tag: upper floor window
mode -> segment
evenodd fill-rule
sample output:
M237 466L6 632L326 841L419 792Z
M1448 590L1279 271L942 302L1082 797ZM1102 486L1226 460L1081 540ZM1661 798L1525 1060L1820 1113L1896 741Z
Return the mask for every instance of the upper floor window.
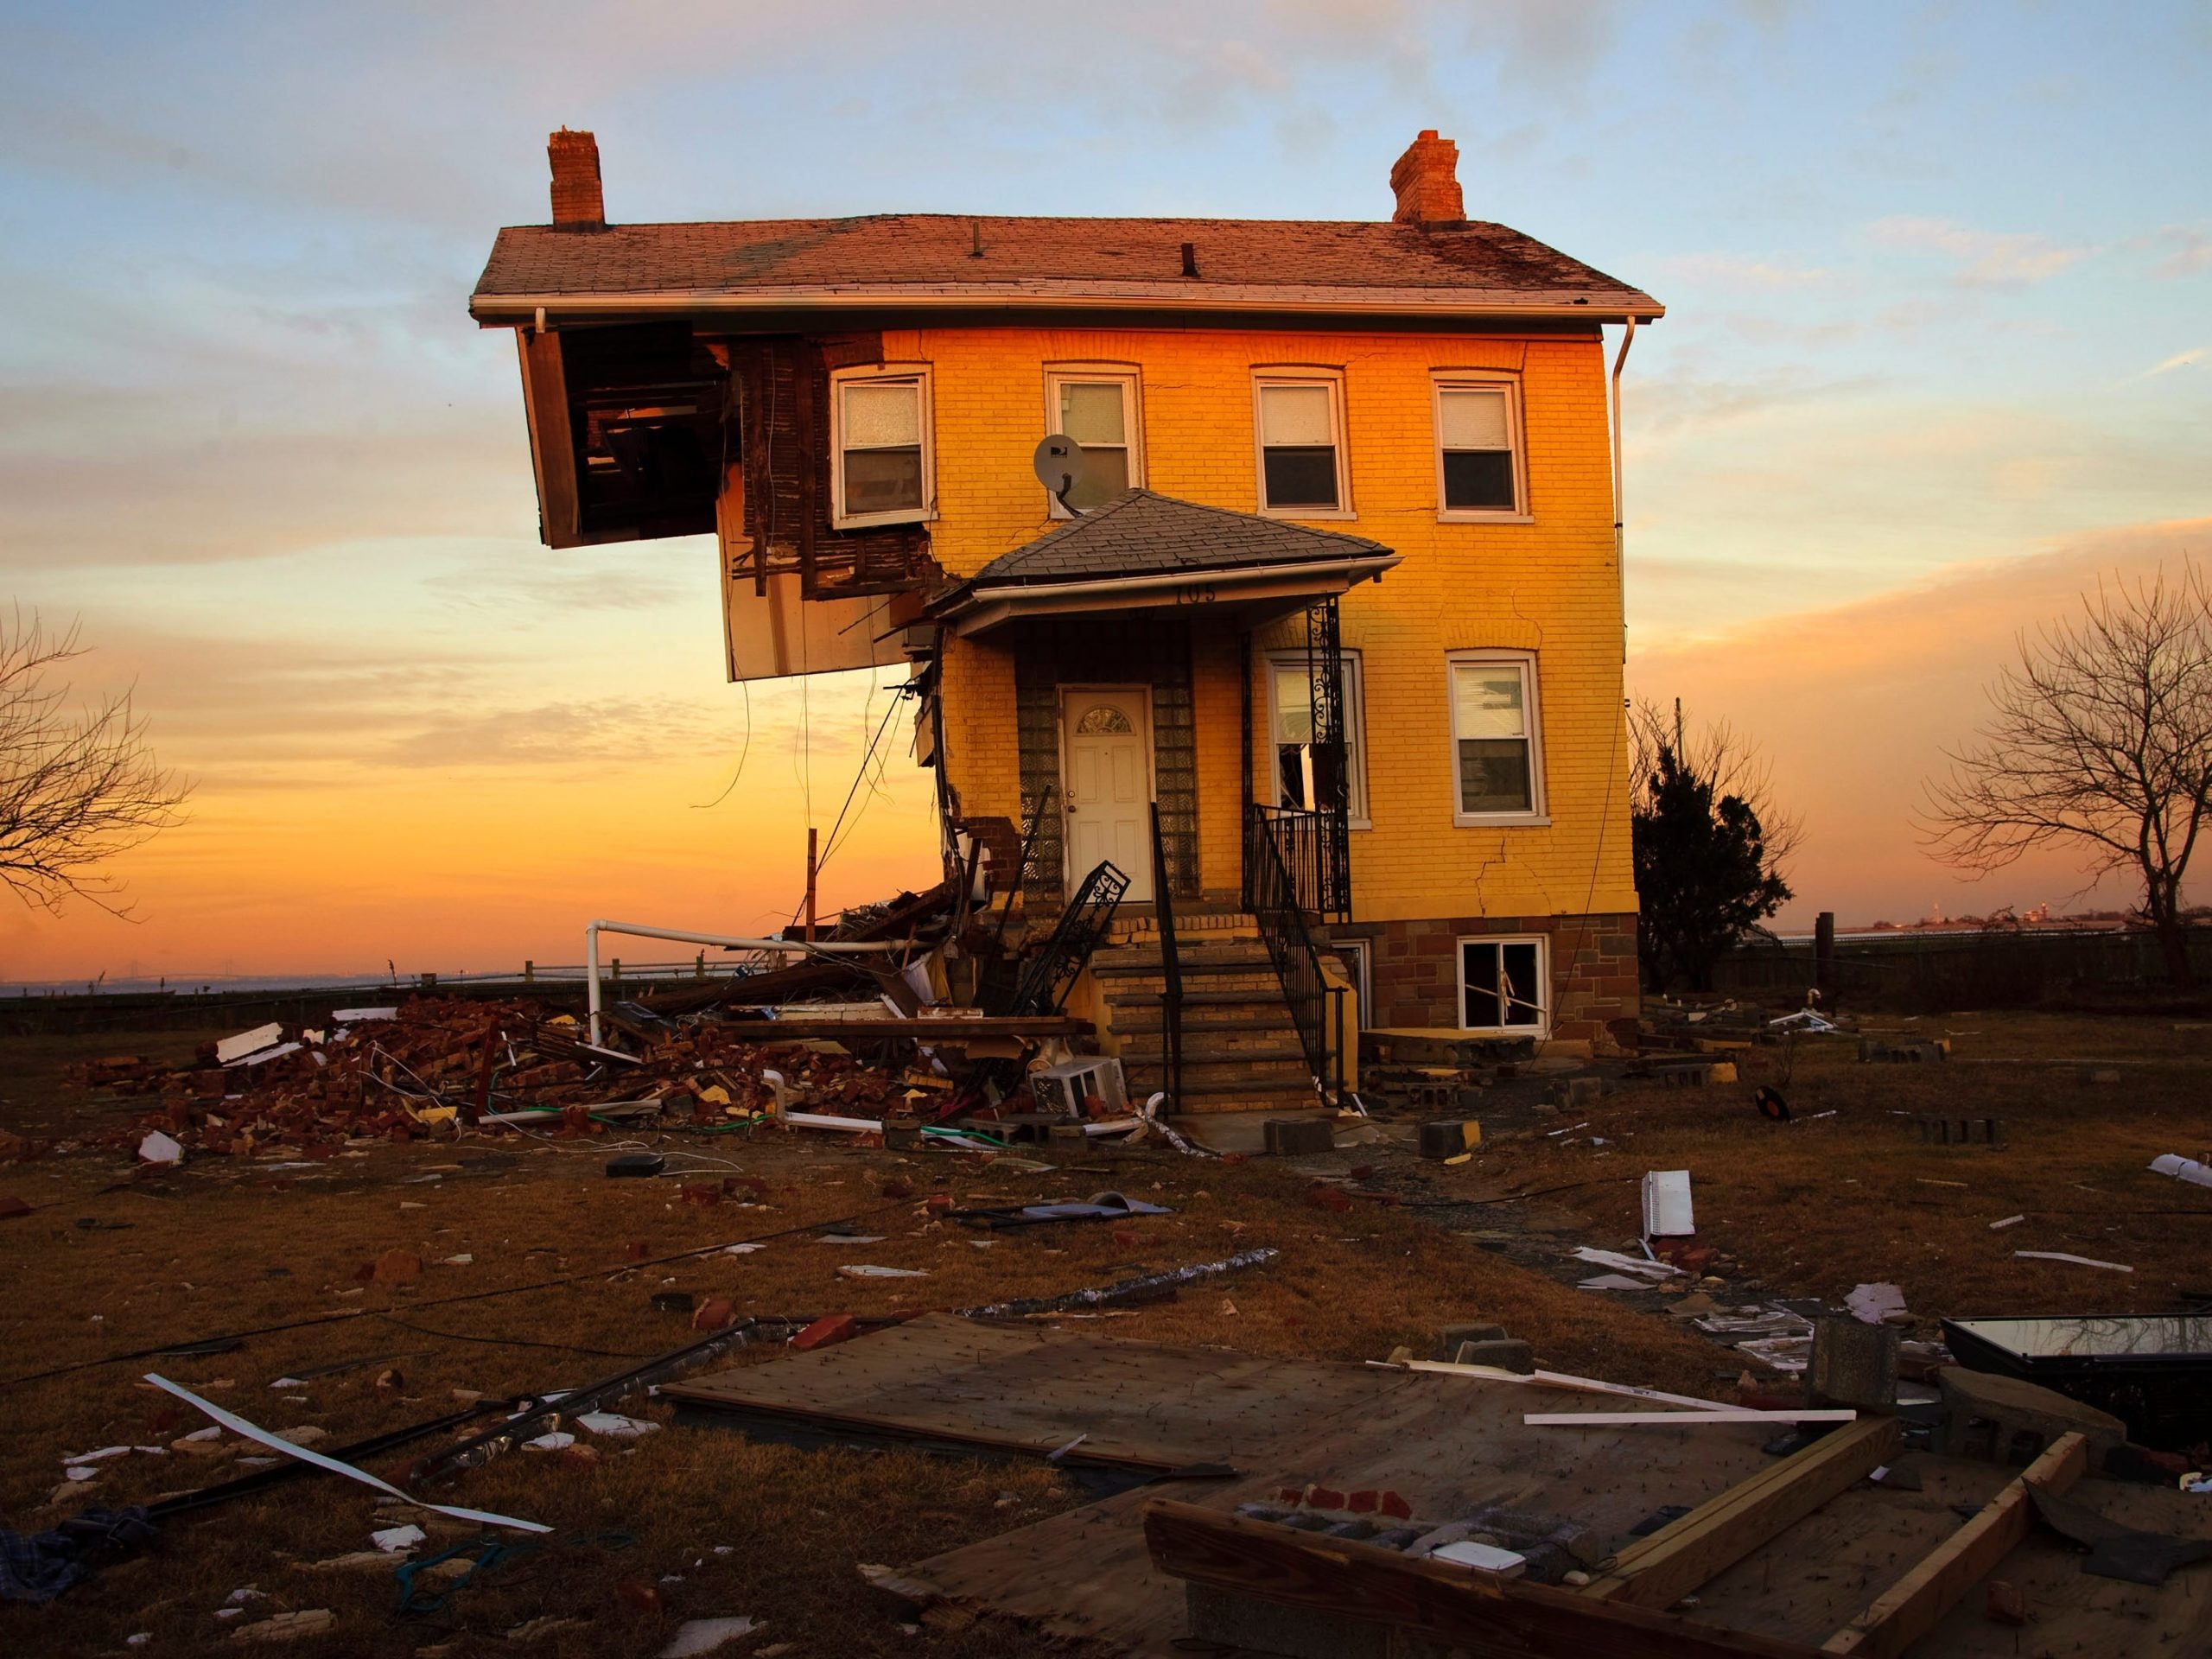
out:
M1511 379L1452 375L1438 377L1434 391L1440 516L1448 518L1519 518L1528 514L1518 383Z
M1072 438L1084 451L1084 475L1067 494L1068 506L1084 512L1129 487L1141 486L1144 482L1138 378L1133 371L1068 369L1047 372L1046 380L1049 430ZM1056 496L1049 508L1054 518L1070 516Z
M1455 652L1448 661L1454 755L1455 821L1460 823L1539 819L1543 812L1541 760L1534 657L1525 652Z
M934 515L934 486L930 374L926 366L900 369L877 367L836 372L831 378L832 524L839 529L921 521Z
M1304 518L1351 517L1345 461L1343 385L1341 374L1323 371L1265 372L1255 376L1255 416L1260 469L1259 507L1262 513Z

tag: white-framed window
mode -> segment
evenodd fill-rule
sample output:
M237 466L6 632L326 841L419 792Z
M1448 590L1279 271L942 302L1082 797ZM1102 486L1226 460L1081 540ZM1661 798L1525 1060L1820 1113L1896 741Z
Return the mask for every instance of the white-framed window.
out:
M1084 478L1068 493L1068 503L1077 511L1086 511L1124 490L1144 485L1141 386L1136 371L1108 365L1093 368L1079 366L1049 369L1046 376L1047 431L1072 437L1084 450ZM1072 516L1054 496L1048 509L1054 518Z
M1318 756L1312 740L1312 681L1308 658L1303 651L1272 654L1268 660L1268 702L1274 769L1274 804L1313 810L1321 801L1333 798L1332 780L1326 776L1327 757ZM1364 761L1363 683L1358 652L1343 651L1341 702L1344 736L1345 787L1349 823L1353 828L1370 829Z
M1325 948L1338 956L1357 989L1358 1029L1364 1030L1376 1028L1376 1011L1373 1007L1368 942L1363 939L1333 939L1326 942Z
M1548 941L1541 936L1520 937L1485 936L1459 940L1459 979L1462 1028L1475 1032L1524 1036L1542 1036L1548 1029L1550 1001L1548 969Z
M1352 518L1346 456L1344 383L1340 371L1285 369L1255 372L1255 385L1259 511L1267 515L1303 519Z
M1529 517L1524 444L1519 381L1512 377L1440 372L1433 382L1439 517L1449 520L1523 520Z
M926 365L879 365L836 371L830 377L832 524L840 529L922 521L935 516L931 372Z
M1447 658L1448 690L1451 709L1455 822L1464 825L1500 822L1541 822L1545 810L1540 720L1535 656L1526 652L1462 652Z

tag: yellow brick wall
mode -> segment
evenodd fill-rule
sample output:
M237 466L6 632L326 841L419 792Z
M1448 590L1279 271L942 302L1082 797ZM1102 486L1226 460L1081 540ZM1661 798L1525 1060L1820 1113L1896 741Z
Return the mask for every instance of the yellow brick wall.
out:
M1363 919L1572 914L1633 910L1621 721L1621 613L1614 560L1604 356L1599 334L1517 338L1422 334L1323 334L1192 330L945 328L887 334L887 358L932 364L938 518L932 526L934 555L949 571L965 575L1052 528L1029 457L1045 427L1046 364L1134 364L1141 373L1146 485L1161 493L1249 512L1257 505L1251 377L1254 365L1302 364L1343 371L1352 519L1315 523L1390 546L1405 563L1343 601L1344 644L1362 654L1370 829L1351 834L1356 913ZM1535 652L1548 825L1456 827L1446 652L1488 646ZM1435 369L1508 370L1521 375L1532 524L1439 523L1431 375ZM944 663L948 761L964 811L1020 817L1011 654L987 639L950 641ZM1210 639L1194 617L1200 643L1194 654L1204 885L1230 888L1237 880L1242 748L1235 625ZM1264 649L1303 643L1295 620L1255 640L1254 719L1265 721ZM1255 734L1263 777L1269 753L1264 728Z

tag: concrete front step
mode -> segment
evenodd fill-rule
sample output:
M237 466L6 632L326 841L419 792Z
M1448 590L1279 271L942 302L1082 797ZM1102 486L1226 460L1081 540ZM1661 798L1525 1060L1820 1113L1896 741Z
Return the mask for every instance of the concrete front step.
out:
M1237 943L1179 944L1178 962L1182 972L1260 969L1273 973L1273 963L1263 944L1256 940ZM1090 970L1111 977L1149 973L1156 975L1163 969L1162 954L1157 944L1128 944L1100 950L1091 957Z
M1310 1076L1291 1080L1185 1079L1181 1100L1174 1103L1173 1112L1251 1111L1311 1109L1317 1104L1317 1094ZM1163 1086L1159 1078L1148 1079L1141 1093L1133 1081L1131 1093L1140 1102L1148 1093Z

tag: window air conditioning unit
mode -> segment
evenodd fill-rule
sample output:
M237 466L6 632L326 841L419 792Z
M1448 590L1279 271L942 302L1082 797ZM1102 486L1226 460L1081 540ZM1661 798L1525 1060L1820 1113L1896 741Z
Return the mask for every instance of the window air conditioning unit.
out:
M1032 1072L1030 1083L1040 1112L1079 1119L1094 1116L1114 1116L1124 1114L1128 1099L1122 1064L1118 1057L1083 1057ZM1094 1096L1103 1106L1093 1109L1089 1103Z

